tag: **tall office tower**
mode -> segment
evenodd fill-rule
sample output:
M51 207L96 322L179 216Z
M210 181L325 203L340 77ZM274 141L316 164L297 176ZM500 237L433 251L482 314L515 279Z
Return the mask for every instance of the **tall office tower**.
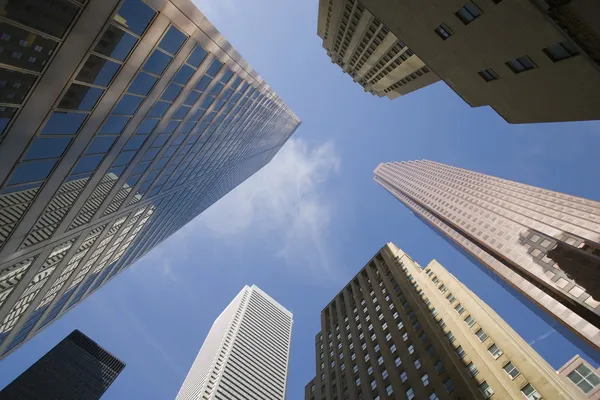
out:
M580 356L576 355L566 363L557 371L559 375L566 377L570 380L584 393L591 399L596 400L600 399L600 368L595 368Z
M321 332L316 335L316 376L305 388L305 400L358 399L483 399L487 398L502 399L557 400L587 398L570 382L562 377L486 304L462 284L434 259L424 270L404 252L388 242L331 302L321 313Z
M386 96L391 99L404 95L438 81L439 77L395 35L374 16L360 2L351 0L319 0L317 35L323 39L323 46L327 51L328 56L367 91L380 97Z
M0 392L0 400L46 400L50 399L71 400L93 400L100 399L124 368L125 364L101 347L88 337L76 329Z
M292 326L292 314L255 285L251 287L245 286L214 322L175 400L226 399L261 399L284 400L290 350Z
M549 122L600 119L600 93L596 88L600 87L600 3L595 0L571 0L561 1L539 0L505 1L499 0L319 0L318 34L324 39L324 46L334 61L369 89L371 83L390 73L395 79L405 73L411 73L390 87L401 94L420 88L441 78L471 107L490 106L510 123ZM416 55L404 62L397 56L403 52L388 50L392 41L398 49L406 44ZM391 80L382 80L373 86L378 94ZM412 69L420 65L430 72L421 76ZM375 75L366 74L371 68Z
M0 77L0 311L0 358L97 289L270 161L299 125L297 117L188 0L18 0L0 4Z
M571 332L575 333L597 350L589 352L597 357L600 346L600 302L600 287L598 274L600 270L600 203L577 197L514 182L430 161L411 161L407 162L380 164L375 171L375 180L409 208L415 215L444 236L455 246L476 260L483 270L511 291L523 295L570 330L562 329L568 338L576 340Z

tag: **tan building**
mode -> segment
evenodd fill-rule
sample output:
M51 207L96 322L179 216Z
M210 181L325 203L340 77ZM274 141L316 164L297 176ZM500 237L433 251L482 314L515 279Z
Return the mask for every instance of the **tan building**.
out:
M360 41L364 40L364 13L375 19L396 38L401 38L428 68L447 83L463 100L473 107L489 105L510 123L550 122L600 119L600 68L597 62L600 39L596 32L600 23L600 2L593 0L554 1L534 0L509 1L503 0L360 0L320 0L318 31L334 62L338 62L349 73L357 72L353 64L346 66L348 52ZM411 82L410 91L426 85Z
M583 392L592 400L600 400L600 376L599 378L600 369L596 369L579 355L576 355L558 370L559 375L567 377L570 380Z
M318 34L323 40L323 46L334 63L338 65L367 91L380 97L386 96L393 99L438 81L439 77L395 35L375 17L359 1L345 0L319 0Z
M585 395L570 382L561 376L488 306L437 262L433 261L424 269L392 243L387 243L334 299L321 313L322 330L316 337L316 376L305 388L305 400L358 399L488 399L527 399L531 400L586 399Z

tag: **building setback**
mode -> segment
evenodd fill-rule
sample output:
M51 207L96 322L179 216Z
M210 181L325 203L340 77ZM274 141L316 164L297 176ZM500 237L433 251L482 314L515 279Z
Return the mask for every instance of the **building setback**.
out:
M374 85L361 81L371 67L377 74L375 80L389 73L395 79L400 77L397 61L390 61L399 54L388 50L387 42L399 39L414 51L416 59L431 72L425 75L414 76L407 66L402 70L411 73L393 84L393 92L404 94L442 78L466 103L473 107L489 105L509 123L551 122L600 119L600 29L600 4L595 0L550 1L538 0L509 1L497 0L359 0L320 0L318 30L333 61L341 65L345 72L349 73L368 90L372 87L379 90L390 80L382 80ZM368 64L355 68L356 62L347 61L353 51L368 56ZM370 23L381 35L375 40L369 38L371 27ZM364 42L369 44L365 52L361 47ZM388 71L387 65L396 68L395 72Z
M393 244L389 243L383 247L321 313L321 331L316 337L316 376L305 388L305 400L356 399L487 399L582 399L586 398L570 381L562 377L489 307L437 262L433 261L424 269Z
M95 400L100 399L124 368L125 364L101 347L88 337L76 329L0 392L0 400Z
M511 290L515 290L596 349L589 352L596 357L600 348L599 290L600 250L600 203L438 163L423 160L380 164L375 171L375 180L411 210L415 215L444 236L454 245L476 260L490 276Z
M292 314L254 284L252 287L245 286L214 322L176 397L176 400L223 399L259 399L284 400L291 342Z
M0 53L0 218L0 359L39 331L158 244L269 162L299 125L297 117L193 5L190 0L60 0L46 1L24 0L0 5L0 42L5 51Z

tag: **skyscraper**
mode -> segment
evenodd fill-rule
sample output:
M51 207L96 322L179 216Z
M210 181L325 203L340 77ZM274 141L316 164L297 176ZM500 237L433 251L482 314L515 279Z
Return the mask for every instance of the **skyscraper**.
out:
M600 4L595 0L569 0L565 1L535 0L509 1L495 0L319 0L318 33L328 54L346 73L372 93L393 98L428 85L441 79L472 107L489 106L510 123L549 122L600 119L600 93L596 88L600 86Z
M292 314L254 284L252 287L245 286L214 322L177 395L176 400L225 399L264 399L281 400L285 399L286 383L290 351L292 324Z
M425 160L379 164L375 171L375 180L405 205L419 218L435 229L462 251L476 260L486 273L512 291L524 296L596 349L593 353L597 358L597 351L600 347L599 291L598 278L600 263L600 203Z
M51 399L70 400L95 400L100 399L124 368L125 364L101 347L88 337L76 329L0 392L0 400L47 400Z
M570 382L562 377L490 308L435 260L430 262L424 270L404 252L388 242L331 302L321 313L321 330L316 337L316 376L305 388L305 400L358 399L485 399L491 397L504 400L513 399L546 400L583 399L587 398Z
M1 76L0 123L0 358L83 299L269 162L299 125L297 117L188 0L141 0L45 1L26 0L5 2L0 7Z

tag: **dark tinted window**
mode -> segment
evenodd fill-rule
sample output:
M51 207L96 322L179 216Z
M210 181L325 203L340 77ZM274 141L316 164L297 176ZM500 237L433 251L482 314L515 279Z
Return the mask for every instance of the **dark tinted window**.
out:
M108 86L114 76L119 69L120 65L116 63L94 55L90 55L88 59L77 76L77 80L102 86Z
M28 74L11 70L0 68L0 102L4 103L21 104L28 93L35 80L35 76Z
M15 20L24 25L46 33L56 37L62 37L80 8L67 0L39 1L41 0L14 0L0 2L0 15L9 19Z
M52 169L56 162L56 160L47 160L45 161L31 162L18 164L19 165L11 178L9 182L10 185L27 182L31 182L41 180L46 178L50 173Z
M68 137L37 137L31 144L24 158L26 160L60 157L72 139Z
M96 46L95 51L99 53L121 61L125 60L135 45L137 40L134 36L120 29L113 25L109 25L109 26Z
M159 47L171 53L175 55L185 41L187 36L176 28L171 26L166 33L160 43Z
M4 51L0 52L0 62L29 70L37 71L41 71L55 50L57 43L53 40L45 38L10 24L0 22L0 34L2 37ZM15 53L21 53L21 57L15 57Z
M81 85L73 83L69 88L63 97L59 105L59 108L87 111L92 110L98 100L103 93L102 89Z
M172 58L168 55L164 53L159 50L155 50L148 59L144 65L143 69L147 71L158 75L162 74L170 62Z
M64 112L54 112L42 130L41 134L57 134L72 135L76 134L88 114Z
M150 91L158 79L141 71L136 77L130 86L128 92L134 93L142 95L147 95Z
M146 4L140 0L126 0L123 4L114 18L114 20L133 32L139 35L143 34L151 20L153 19L155 12Z

